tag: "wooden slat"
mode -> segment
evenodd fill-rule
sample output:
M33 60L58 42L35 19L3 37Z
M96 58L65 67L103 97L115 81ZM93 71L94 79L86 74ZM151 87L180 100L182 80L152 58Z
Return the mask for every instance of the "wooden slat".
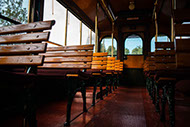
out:
M96 69L105 70L107 66L105 65L101 66L103 65L92 65L91 69Z
M175 57L156 57L155 60L156 63L175 63L176 61Z
M47 41L49 38L49 32L38 32L38 33L22 34L17 35L13 35L9 36L9 35L4 36L0 36L0 44L4 44L15 43L27 43L32 42Z
M25 66L29 65L33 65L35 66L42 65L43 60L43 56L38 56L32 55L34 56L1 56L0 59L0 65L14 65L12 66L21 65L27 65Z
M115 57L107 57L107 61L115 61Z
M149 61L155 61L155 57L147 57L146 60Z
M53 57L45 57L45 58L44 62L48 63L52 63L55 62L53 63L67 62L91 62L92 61L92 57L63 57L65 58L61 57L57 57L59 58Z
M88 56L92 56L93 55L93 51L88 51L86 52L56 52L52 53L54 52L50 53L45 53L40 55L45 55L47 57L77 57Z
M49 47L48 46L47 51L66 51L79 50L93 50L94 45L77 45L73 46L63 46L53 47Z
M190 39L176 39L176 52L183 52L190 53Z
M148 52L148 56L154 56L154 52Z
M93 57L92 60L95 61L107 61L107 57Z
M108 67L114 67L116 65L114 64L107 64Z
M107 61L107 64L115 64L115 61Z
M177 68L189 68L190 66L190 53L177 53L176 56L176 60Z
M96 61L92 61L92 65L106 65L108 63L106 62Z
M175 55L175 50L156 50L155 53L156 56L170 56Z
M174 63L169 63L167 64L156 64L155 66L157 71L158 70L175 70L176 68L176 64Z
M43 64L43 66L37 66L40 68L53 68L57 69L62 68L68 68L81 69L90 69L91 67L91 65L89 64L45 64L47 63Z
M8 26L0 27L0 35L5 34L10 34L14 33L27 32L38 31L51 29L52 27L55 23L55 21L53 20L49 21L44 21L31 23L27 24L23 24Z
M94 58L95 56L98 57L107 56L109 54L107 52L101 53L103 52L99 53L101 52L97 53L93 53Z
M189 36L190 34L190 30L189 32L190 28L190 24L176 24L175 27L175 35L178 36Z
M43 53L47 50L46 49L47 44L45 43L42 44L42 43L38 44L28 44L18 45L4 46L0 46L0 55L16 55L21 54L19 55L23 54L38 53Z
M155 48L165 48L163 49L169 48L174 49L174 43L172 42L155 42Z

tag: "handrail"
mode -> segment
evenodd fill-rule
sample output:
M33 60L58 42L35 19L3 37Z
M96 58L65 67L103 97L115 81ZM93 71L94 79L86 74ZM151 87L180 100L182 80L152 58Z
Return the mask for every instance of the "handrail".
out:
M16 24L23 24L19 22L5 16L3 16L0 12L0 18L10 22Z

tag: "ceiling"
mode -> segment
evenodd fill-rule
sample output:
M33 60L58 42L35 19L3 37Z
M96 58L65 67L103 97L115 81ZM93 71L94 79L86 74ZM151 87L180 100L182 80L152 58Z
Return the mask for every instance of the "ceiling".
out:
M111 30L111 22L110 17L107 12L105 8L105 6L103 6L102 1L106 4L107 7L110 7L110 9L113 13L114 17L116 17L116 21L114 22L129 25L143 25L150 24L151 21L152 23L152 16L154 7L154 3L156 0L57 0L61 3L64 4L72 10L77 16L81 17L81 19L93 29L94 29L95 18L96 12L96 6L98 1L100 4L100 6L98 10L98 22L99 30ZM170 0L159 0L158 4L157 11L159 14L159 22L162 23L170 23L170 12L171 14L170 7ZM134 2L135 8L134 10L130 10L129 7L130 2ZM185 6L185 4L180 4L181 1L186 1L186 3L190 0L177 0L179 6Z

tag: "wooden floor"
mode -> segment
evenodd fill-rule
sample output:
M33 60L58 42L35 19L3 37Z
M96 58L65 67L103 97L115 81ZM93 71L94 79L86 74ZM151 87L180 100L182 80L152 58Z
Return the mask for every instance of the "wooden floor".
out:
M80 115L75 119L74 118L79 114L82 113L82 101L81 94L77 92L72 108L72 119L74 119L71 123L71 127L170 127L167 121L164 123L160 122L159 118L159 114L155 112L155 108L151 101L145 88L134 88L120 87L115 91L111 94L104 98L104 100L98 101L94 107L91 107L92 97L92 88L89 87L87 90L87 102L88 112ZM57 101L49 103L42 105L38 108L37 116L38 122L38 127L63 127L64 122L66 118L66 101ZM176 126L181 127L188 127L190 126L189 122L185 122L189 119L188 114L190 113L189 109L182 107L176 106L176 112L177 118L176 116L177 123L176 121ZM9 119L7 119L0 123L0 127L15 127L20 127L22 122L21 117L16 116Z

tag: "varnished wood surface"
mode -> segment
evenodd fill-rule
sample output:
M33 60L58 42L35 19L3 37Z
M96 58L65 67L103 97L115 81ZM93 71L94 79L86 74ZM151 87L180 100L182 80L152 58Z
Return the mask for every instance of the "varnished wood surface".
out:
M59 69L64 68L74 68L78 69L76 68L80 69L84 69L82 68L86 69L90 69L91 67L91 65L89 64L83 64L85 63L81 64L83 63L79 64L76 64L72 63L74 64L66 63L62 63L58 64L60 63L54 64L50 64L44 63L43 66L38 66L38 68L57 68L57 69L61 68Z
M124 60L124 67L127 68L143 68L144 58L144 56L127 56L127 60Z
M93 50L94 45L78 45L74 46L63 46L53 47L49 47L48 46L47 51L67 51L80 50Z
M177 68L190 68L190 54L188 53L177 53L176 56L176 64Z
M190 30L189 32L190 26L190 24L176 24L175 27L175 35L178 36L189 36L190 34Z
M10 65L8 66L13 65L11 66L18 65L42 65L43 60L43 56L40 56L35 55L31 56L0 56L0 65Z
M79 52L60 52L62 53L58 52L55 52L42 54L40 55L45 55L47 57L73 57L88 56L92 56L93 55L93 51L88 51L86 52L83 51Z
M155 48L162 48L166 49L167 48L174 49L174 43L172 42L155 42Z
M42 44L38 43L40 44L29 44L17 45L1 46L0 47L0 55L14 55L23 54L38 53L43 53L47 50L46 49L47 44L45 43L40 43Z
M103 52L99 53L101 52L97 53L93 53L93 56L97 56L98 57L103 56L107 56L109 54L107 52L101 53Z
M8 36L10 35L4 36L0 36L0 44L4 44L15 43L28 43L33 42L46 41L50 38L49 37L50 32L37 32L35 33L23 34Z
M53 20L49 21L45 21L37 22L26 24L21 24L17 25L9 26L0 27L0 34L9 34L14 33L27 32L31 32L45 30L51 29L54 24L55 24L55 21Z
M176 39L176 52L179 53L177 52L186 53L184 52L189 53L190 53L190 42L189 44L190 40L190 39Z
M46 57L45 60L46 63L54 63L69 62L91 62L92 61L92 57L63 57L65 58L61 57Z
M156 50L155 53L156 56L160 56L158 55L163 56L174 56L176 52L175 50Z

